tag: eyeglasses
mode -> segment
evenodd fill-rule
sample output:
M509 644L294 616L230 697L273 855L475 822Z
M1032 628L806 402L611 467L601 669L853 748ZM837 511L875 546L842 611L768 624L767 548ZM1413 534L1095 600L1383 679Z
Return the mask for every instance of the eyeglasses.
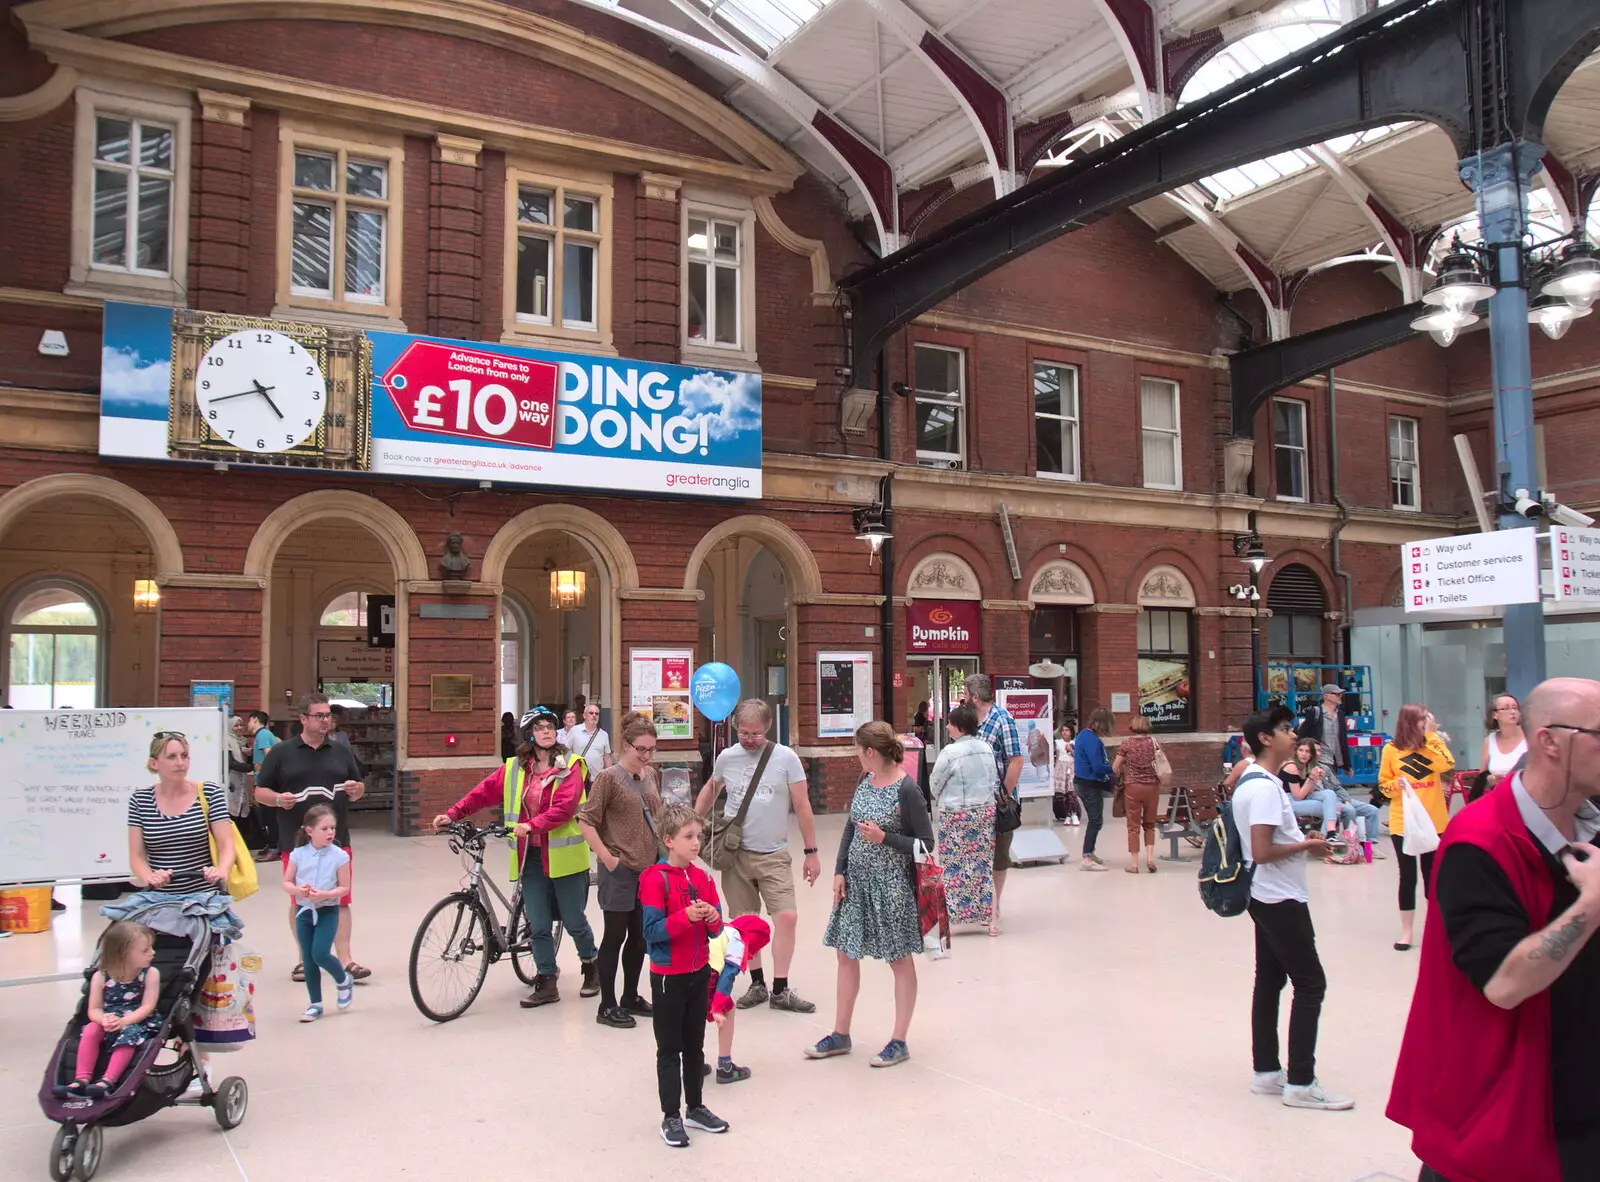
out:
M1587 735L1593 737L1600 738L1600 729L1590 728L1580 726L1573 724L1555 723L1547 724L1546 729L1558 729L1567 730Z
M331 712L317 712L315 713L308 713L303 717L320 720L325 720L333 718Z
M657 748L654 744L647 746L636 744L629 744L635 752L643 756L651 756L656 752Z
M765 737L766 732L765 729L757 730L748 730L741 729L736 732L740 739L756 739Z
M165 741L174 739L186 741L187 736L184 732L178 731L159 731L154 734L153 738L159 741Z

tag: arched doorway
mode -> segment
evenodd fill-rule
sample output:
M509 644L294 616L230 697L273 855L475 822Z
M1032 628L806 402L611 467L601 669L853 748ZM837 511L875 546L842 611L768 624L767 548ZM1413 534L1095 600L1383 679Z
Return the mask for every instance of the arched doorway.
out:
M966 676L979 672L982 654L982 587L975 571L963 558L951 552L935 552L924 557L909 571L905 591L911 602L907 609L907 701L912 711L911 728L929 747L928 763L947 740L943 723L950 709L959 702Z
M1327 598L1321 582L1314 571L1304 564L1290 563L1275 570L1267 594L1267 606L1271 613L1267 625L1266 689L1275 696L1292 689L1296 695L1315 695L1319 684L1327 679L1314 667L1328 664L1326 648L1327 624Z
M91 709L104 703L106 610L95 593L82 584L65 578L49 576L20 584L12 593L4 613L8 659L5 705L15 709Z
M1043 564L1030 583L1029 599L1032 606L1029 623L1029 665L1048 662L1061 665L1067 672L1056 684L1055 719L1079 718L1079 666L1081 650L1080 608L1094 604L1093 588L1087 573L1075 563L1066 559L1056 559Z

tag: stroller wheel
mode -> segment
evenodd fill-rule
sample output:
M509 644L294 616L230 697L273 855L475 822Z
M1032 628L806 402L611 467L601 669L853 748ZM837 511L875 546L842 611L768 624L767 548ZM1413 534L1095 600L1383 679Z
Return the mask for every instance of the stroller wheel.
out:
M213 1110L216 1121L223 1130L233 1129L241 1123L246 1113L248 1102L248 1088L245 1080L239 1077L226 1077L216 1090L213 1100Z
M49 1165L49 1173L54 1182L66 1182L72 1175L74 1164L74 1153L79 1133L74 1125L66 1124L59 1127L54 1137L50 1152Z
M83 1182L87 1182L94 1177L101 1160L103 1145L103 1135L102 1130L97 1124L84 1129L77 1138L74 1154L74 1169L76 1177Z

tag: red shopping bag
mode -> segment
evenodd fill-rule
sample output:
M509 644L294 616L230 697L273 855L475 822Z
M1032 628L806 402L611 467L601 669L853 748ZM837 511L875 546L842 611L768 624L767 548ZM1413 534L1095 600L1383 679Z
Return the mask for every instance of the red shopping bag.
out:
M921 931L924 938L937 927L941 946L948 951L950 944L950 924L942 868L933 861L930 856L915 862L917 895Z

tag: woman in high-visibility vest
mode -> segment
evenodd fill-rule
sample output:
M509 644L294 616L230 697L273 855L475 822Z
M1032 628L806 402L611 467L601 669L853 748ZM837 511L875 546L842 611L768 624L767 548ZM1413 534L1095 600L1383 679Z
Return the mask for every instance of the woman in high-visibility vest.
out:
M551 935L557 914L572 937L582 962L581 998L599 993L596 944L586 913L589 882L589 848L574 817L586 798L584 761L571 757L558 740L556 714L537 706L521 718L521 730L528 736L513 756L433 822L435 830L499 801L506 819L514 818L516 844L511 861L512 878L520 877L536 972L533 991L519 1003L527 1009L559 1001L554 943Z

